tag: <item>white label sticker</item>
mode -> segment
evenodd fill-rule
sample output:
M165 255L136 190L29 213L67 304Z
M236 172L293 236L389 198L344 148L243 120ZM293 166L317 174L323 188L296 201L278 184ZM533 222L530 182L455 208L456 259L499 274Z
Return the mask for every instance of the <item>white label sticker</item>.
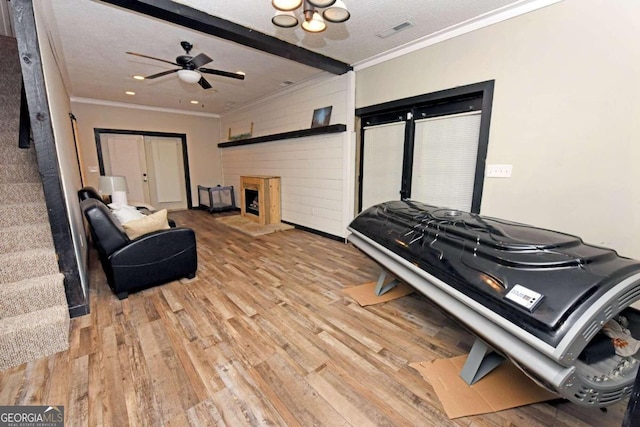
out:
M518 284L517 284L504 296L508 299L525 308L529 311L533 311L536 306L540 303L544 296L541 294L524 287Z

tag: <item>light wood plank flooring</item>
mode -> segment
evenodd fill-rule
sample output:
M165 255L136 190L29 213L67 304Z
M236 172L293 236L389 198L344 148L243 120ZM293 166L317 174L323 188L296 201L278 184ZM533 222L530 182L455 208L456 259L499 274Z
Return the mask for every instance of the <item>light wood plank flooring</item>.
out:
M344 288L377 279L379 267L352 246L296 229L253 238L219 224L205 211L182 211L171 215L179 224L196 229L200 265L196 279L178 281L134 294L120 302L111 292L92 251L91 314L72 320L71 350L0 373L0 405L65 405L67 426L275 426L620 426L627 402L612 406L606 411L585 408L560 400L490 414L449 420L429 383L407 364L467 353L474 339L423 297L415 294L388 303L362 308L341 292Z

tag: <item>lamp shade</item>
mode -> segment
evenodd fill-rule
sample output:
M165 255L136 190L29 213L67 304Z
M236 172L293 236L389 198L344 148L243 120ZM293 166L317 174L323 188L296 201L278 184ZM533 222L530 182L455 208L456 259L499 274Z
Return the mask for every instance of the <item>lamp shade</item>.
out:
M335 0L307 0L310 4L316 7L320 8L324 8L328 7L332 5L337 1Z
M272 0L272 4L275 9L282 11L291 11L297 8L302 4L302 0Z
M107 194L111 195L115 191L127 191L127 182L125 176L99 176L99 189L102 194Z
M178 77L183 81L186 83L193 84L197 83L201 79L201 75L197 72L193 70L179 70L178 73Z
M326 27L324 20L320 14L316 12L314 12L310 20L305 20L301 25L304 30L309 32L316 33L324 31Z
M286 12L280 11L276 11L276 12L272 19L272 23L277 26L284 28L289 28L294 27L298 24L298 20L294 13L290 11Z
M342 0L336 0L335 3L323 11L323 17L328 21L335 23L339 23L347 21L350 17L350 13L347 9L346 6Z

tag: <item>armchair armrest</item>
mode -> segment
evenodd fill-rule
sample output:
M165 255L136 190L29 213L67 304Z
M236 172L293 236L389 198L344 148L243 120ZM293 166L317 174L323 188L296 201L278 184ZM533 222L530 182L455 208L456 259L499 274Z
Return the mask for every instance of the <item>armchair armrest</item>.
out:
M195 238L195 233L190 228L171 228L150 233L139 237L110 255L109 260L113 266L137 266L167 260L179 254L192 248L195 252L196 243Z
M119 298L126 298L128 292L185 277L194 278L197 268L197 258L195 234L190 228L173 228L150 233L142 236L132 241L127 245L117 250L109 257L108 268L106 272L110 285Z

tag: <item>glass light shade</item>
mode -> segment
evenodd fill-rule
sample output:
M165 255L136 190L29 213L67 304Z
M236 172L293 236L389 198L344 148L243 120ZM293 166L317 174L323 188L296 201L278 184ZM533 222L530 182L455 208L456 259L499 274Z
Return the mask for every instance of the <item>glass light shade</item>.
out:
M347 9L346 6L342 0L336 0L334 4L330 7L323 11L323 17L328 21L335 23L339 23L347 21L350 17L350 13Z
M201 75L197 72L193 70L179 70L178 73L178 77L183 81L186 83L193 84L197 83L201 78Z
M335 0L307 0L310 4L316 7L320 8L324 8L328 7L332 5L337 1Z
M298 20L292 11L288 11L290 12L277 11L272 19L272 23L277 26L285 28L289 28L294 27L298 24Z
M301 25L304 30L309 32L316 33L324 31L326 27L324 20L320 14L316 12L314 12L310 20L305 20Z
M302 3L302 0L272 0L272 6L278 10L283 11L290 11L294 10L299 7Z
M99 189L102 194L110 195L117 191L127 191L127 182L125 176L99 176Z

